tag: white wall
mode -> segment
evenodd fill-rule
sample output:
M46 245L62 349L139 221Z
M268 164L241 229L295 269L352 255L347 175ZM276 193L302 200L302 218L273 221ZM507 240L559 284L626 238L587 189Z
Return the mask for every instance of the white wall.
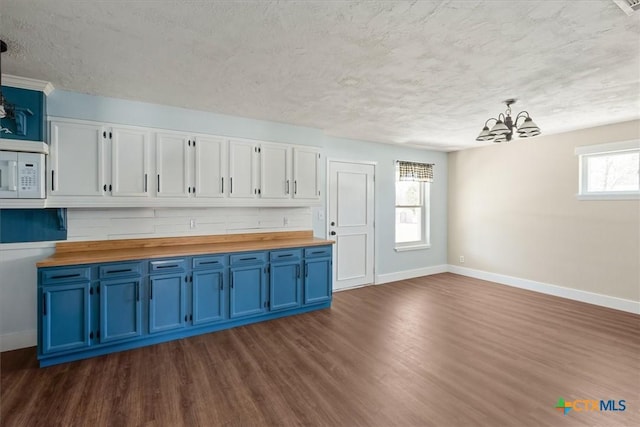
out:
M636 139L640 138L640 120L621 123L525 140L451 153L449 159L449 241L448 258L451 265L567 288L562 295L589 298L595 303L606 302L611 306L636 310L640 299L640 200L580 201L576 196L578 189L578 157L574 153L575 147L595 144ZM460 256L466 257L463 264L458 261Z
M334 158L347 160L377 162L375 191L376 213L376 275L387 275L398 272L415 270L431 266L441 266L446 264L447 250L447 153L420 150L394 145L344 139L326 135L321 130L272 122L216 114L154 104L111 98L91 96L57 89L47 98L47 113L52 116L92 120L211 134L322 147L324 158ZM431 249L399 253L394 250L394 160L410 160L434 163L435 177L431 193ZM315 236L326 237L326 214L324 220L319 219L317 210L326 211L326 191L322 191L322 207L312 209L312 225ZM326 182L324 166L321 172L321 182Z
M426 151L385 144L336 138L315 129L125 100L92 96L57 90L47 98L47 111L50 116L73 118L254 139L322 147L324 157L346 160L376 162L375 206L376 212L376 276L388 278L398 274L414 274L430 267L445 268L447 251L447 153ZM69 209L68 214L69 240L90 240L206 234L216 234L306 229L313 229L316 236L326 237L326 186L322 184L322 206L314 208L294 208L136 209ZM53 243L37 243L26 249L10 244L0 244L0 351L36 344L36 277L35 262L53 252ZM435 163L435 181L432 185L431 200L431 249L399 253L394 251L394 160L411 160ZM324 160L320 182L326 182ZM189 228L190 219L196 219L196 229ZM320 219L320 212L325 213L325 219ZM284 217L289 221L284 227Z
M36 262L49 256L54 252L54 243L48 242L32 243L0 244L0 351L3 351L35 345L37 338L36 319L37 271L35 266Z

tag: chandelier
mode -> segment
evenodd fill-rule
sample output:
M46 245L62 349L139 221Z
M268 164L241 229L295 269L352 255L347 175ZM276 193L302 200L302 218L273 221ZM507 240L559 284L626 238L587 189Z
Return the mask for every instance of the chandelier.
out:
M516 101L516 99L508 99L503 102L508 106L504 114L500 113L497 118L491 118L487 120L481 132L476 139L476 141L489 141L493 140L494 144L512 140L513 135L514 128L521 138L538 136L541 132L540 129L532 120L527 111L522 111L517 114L514 121L511 116L511 107ZM496 122L490 130L488 124L492 120ZM518 120L524 117L524 119L518 126Z

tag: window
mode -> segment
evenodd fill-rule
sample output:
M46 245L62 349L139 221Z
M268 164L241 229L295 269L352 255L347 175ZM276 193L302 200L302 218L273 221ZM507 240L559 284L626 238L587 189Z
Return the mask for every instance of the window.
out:
M627 141L615 143L579 147L574 151L579 157L580 181L578 198L583 200L614 199L635 199L640 198L640 141Z
M403 175L400 171L401 167L400 164L405 162L397 162L396 177L395 228L395 249L398 251L429 248L429 212L430 178ZM430 169L432 165L418 164L419 165L428 166ZM431 176L431 171L429 170L428 175Z

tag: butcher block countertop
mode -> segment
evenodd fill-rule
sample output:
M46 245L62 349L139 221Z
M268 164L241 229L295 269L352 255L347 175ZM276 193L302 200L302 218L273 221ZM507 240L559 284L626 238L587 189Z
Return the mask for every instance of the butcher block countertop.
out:
M254 233L205 236L137 239L75 242L61 242L56 245L56 251L52 256L37 263L37 267L50 267L118 261L185 256L205 254L240 252L327 245L335 243L334 241L314 238L312 231L294 231L288 232Z

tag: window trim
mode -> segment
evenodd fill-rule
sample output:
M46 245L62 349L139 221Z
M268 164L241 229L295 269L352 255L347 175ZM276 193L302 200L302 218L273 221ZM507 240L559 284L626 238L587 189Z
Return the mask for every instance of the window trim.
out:
M421 187L421 205L399 205L395 203L397 199L397 193L396 186L399 181L398 170L396 167L396 177L394 182L394 250L397 252L401 252L427 249L431 247L430 223L431 221L430 209L431 201L431 191L430 182L423 182L417 181ZM396 240L396 230L397 224L395 217L397 208L414 208L419 207L423 210L422 219L422 235L420 240L398 243Z
M587 191L588 174L587 159L594 156L629 152L640 152L640 140L629 140L610 143L581 146L575 148L574 154L578 156L579 168L578 192L576 198L583 201L588 200L640 200L640 190L624 191L617 191L591 192Z

